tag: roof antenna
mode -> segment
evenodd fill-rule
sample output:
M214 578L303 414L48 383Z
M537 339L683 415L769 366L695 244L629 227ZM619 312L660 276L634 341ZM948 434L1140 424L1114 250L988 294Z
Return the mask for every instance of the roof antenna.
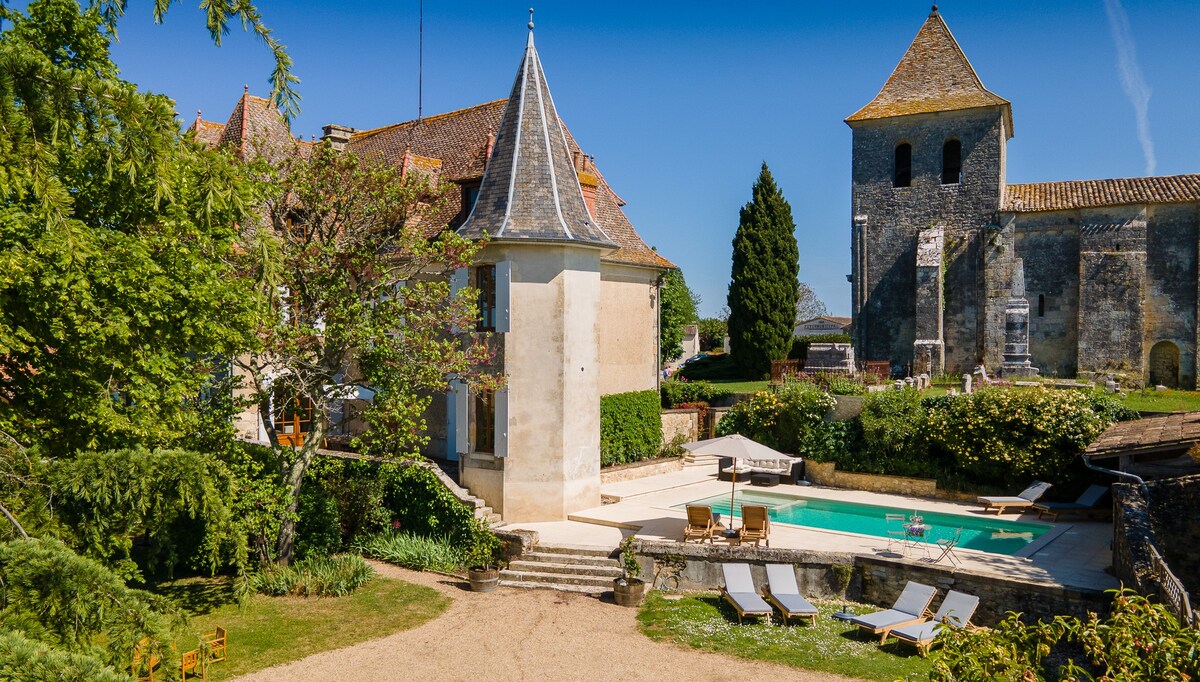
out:
M422 120L423 114L423 0L419 1L419 56L418 79L418 122Z

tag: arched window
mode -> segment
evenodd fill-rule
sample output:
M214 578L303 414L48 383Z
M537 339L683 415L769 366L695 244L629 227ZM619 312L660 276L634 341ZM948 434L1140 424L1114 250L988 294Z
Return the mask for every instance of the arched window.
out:
M1045 311L1045 294L1039 294L1038 299L1038 317L1044 317Z
M895 150L895 160L894 187L911 187L912 170L911 166L912 162L912 146L908 143L900 143Z
M942 184L958 184L961 180L961 141L954 139L950 139L945 142L943 146L942 157Z

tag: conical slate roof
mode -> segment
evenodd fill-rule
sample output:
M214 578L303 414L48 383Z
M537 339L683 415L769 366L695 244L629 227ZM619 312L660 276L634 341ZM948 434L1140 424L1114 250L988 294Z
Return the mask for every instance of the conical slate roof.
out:
M468 238L480 238L486 233L495 241L520 240L570 242L613 248L617 246L589 214L570 153L566 134L559 120L534 43L531 23L527 45L497 132L494 149L485 171L474 208L458 232Z
M1008 137L1012 137L1011 103L986 89L942 18L935 6L905 54L881 90L870 103L845 120L851 122L941 111L950 111L993 106L1003 106Z

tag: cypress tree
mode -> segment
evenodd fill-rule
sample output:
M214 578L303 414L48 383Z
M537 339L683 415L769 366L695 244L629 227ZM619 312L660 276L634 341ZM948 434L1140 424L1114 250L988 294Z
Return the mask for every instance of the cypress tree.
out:
M739 227L733 242L732 274L728 292L728 328L732 356L741 373L748 378L761 378L769 373L772 360L786 358L791 345L798 293L798 249L794 234L795 226L790 209L764 161L759 177L752 188L752 200L741 209Z

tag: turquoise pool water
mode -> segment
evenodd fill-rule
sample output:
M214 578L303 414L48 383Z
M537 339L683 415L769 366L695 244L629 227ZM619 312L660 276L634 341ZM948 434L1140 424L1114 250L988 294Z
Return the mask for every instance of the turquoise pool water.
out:
M1014 555L1053 527L1045 524L1000 520L993 516L970 516L923 511L915 512L911 508L879 506L803 497L751 490L738 490L733 515L740 518L740 509L743 504L768 506L768 515L773 522L887 538L889 527L884 514L897 513L909 516L917 512L929 528L926 532L926 542L932 545L939 539L950 539L959 527L964 528L959 547L1005 555ZM727 518L730 513L730 496L726 493L676 506L681 509L688 505L710 506L713 510ZM892 530L898 525L893 522Z

